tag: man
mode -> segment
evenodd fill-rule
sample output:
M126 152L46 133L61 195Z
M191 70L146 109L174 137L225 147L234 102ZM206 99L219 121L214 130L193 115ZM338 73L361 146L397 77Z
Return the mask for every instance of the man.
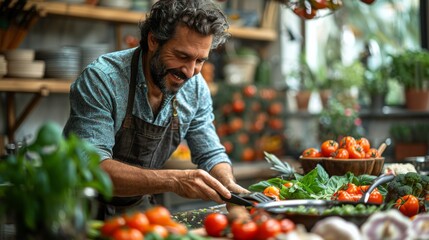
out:
M230 162L216 134L213 123L212 102L208 87L200 72L204 63L208 58L209 52L225 42L229 36L227 32L228 24L226 18L214 3L209 0L161 0L154 4L146 20L140 24L141 38L139 47L111 53L102 56L87 67L72 85L70 94L71 114L64 130L65 134L74 133L98 147L102 160L100 165L111 177L114 188L114 198L105 205L105 214L111 215L134 206L150 206L150 195L166 192L172 192L187 198L211 200L222 204L221 195L226 198L231 198L230 192L246 192L246 190L235 183ZM172 153L184 138L192 151L192 161L200 168L195 170L172 170L160 169Z

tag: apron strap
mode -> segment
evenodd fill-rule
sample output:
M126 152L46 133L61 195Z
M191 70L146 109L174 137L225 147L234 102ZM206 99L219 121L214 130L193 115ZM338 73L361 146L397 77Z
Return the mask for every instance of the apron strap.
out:
M124 120L122 124L122 127L128 128L131 126L132 116L132 112L134 104L135 93L136 87L137 78L138 66L139 58L141 50L139 46L134 52L133 55L131 63L131 75L129 91L128 98L126 113L125 119Z

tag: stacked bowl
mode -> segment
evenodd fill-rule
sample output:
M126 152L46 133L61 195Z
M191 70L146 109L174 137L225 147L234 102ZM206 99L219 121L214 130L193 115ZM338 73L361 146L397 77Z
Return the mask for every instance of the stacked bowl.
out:
M35 51L32 49L15 49L13 50L8 50L3 53L5 57L7 62L7 76L11 77L22 78L40 78L44 77L45 66L45 62L41 60L34 60L35 55Z

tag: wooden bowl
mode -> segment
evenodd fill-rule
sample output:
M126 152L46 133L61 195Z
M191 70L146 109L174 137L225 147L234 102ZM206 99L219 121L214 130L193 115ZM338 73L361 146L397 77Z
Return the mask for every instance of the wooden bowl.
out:
M323 167L330 176L335 176L333 175L341 176L349 172L350 172L357 176L365 174L374 175L378 176L381 172L383 167L384 162L384 158L377 158L355 159L345 159L323 158L308 158L300 157L300 162L302 166L304 173L305 174L309 172L315 168L319 164Z

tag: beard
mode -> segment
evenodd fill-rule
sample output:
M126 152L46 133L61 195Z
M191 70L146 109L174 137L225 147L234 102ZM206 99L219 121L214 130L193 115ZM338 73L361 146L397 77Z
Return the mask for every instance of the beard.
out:
M176 94L180 89L188 80L184 74L178 69L168 69L161 59L160 55L160 51L161 50L157 49L152 58L150 62L150 72L154 83L160 90L163 94L170 95ZM166 77L168 73L173 74L171 75L179 77L182 79L186 80L181 84L174 82L168 82Z

